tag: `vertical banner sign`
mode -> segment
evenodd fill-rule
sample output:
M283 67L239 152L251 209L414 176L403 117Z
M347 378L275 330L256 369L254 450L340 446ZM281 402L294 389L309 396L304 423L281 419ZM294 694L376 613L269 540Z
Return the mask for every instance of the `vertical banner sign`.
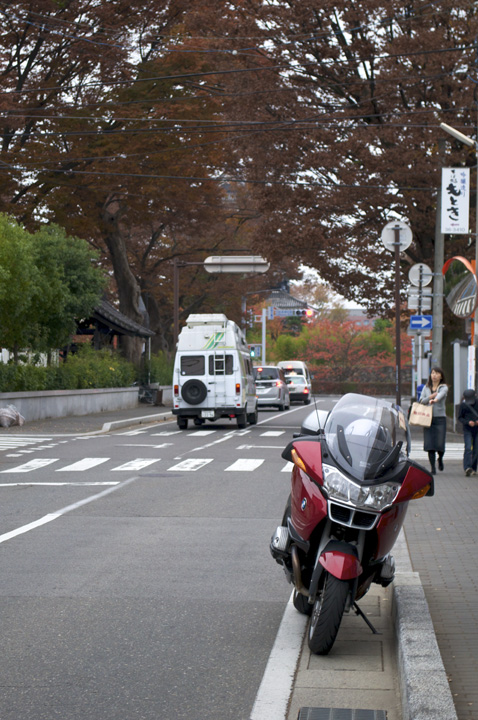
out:
M467 369L467 388L475 389L476 358L476 348L473 346L468 346Z
M442 197L441 230L441 234L467 234L469 231L469 205L470 183L470 172L469 168L442 168Z

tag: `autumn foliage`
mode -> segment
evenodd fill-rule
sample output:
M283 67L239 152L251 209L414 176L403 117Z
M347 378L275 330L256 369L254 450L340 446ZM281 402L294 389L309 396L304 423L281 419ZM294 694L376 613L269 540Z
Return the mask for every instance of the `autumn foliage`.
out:
M296 359L305 360L314 376L314 388L320 393L345 391L349 387L368 387L373 393L373 388L385 384L389 385L395 383L395 369L394 328L391 326L381 330L365 330L352 319L344 322L323 318L318 322L304 326L299 336L282 334L274 341L272 335L268 340L267 359L271 362ZM405 334L401 335L401 365L403 369L402 375L408 379L411 362L411 339Z

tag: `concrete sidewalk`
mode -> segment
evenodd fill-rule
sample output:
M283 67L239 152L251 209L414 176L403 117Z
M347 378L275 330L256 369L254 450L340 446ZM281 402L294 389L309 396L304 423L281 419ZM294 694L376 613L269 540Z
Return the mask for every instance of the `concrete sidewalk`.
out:
M82 434L108 432L114 429L131 425L146 424L173 418L170 407L145 404L139 404L133 408L103 412L94 414L56 418L49 418L30 422L26 421L23 426L12 426L8 428L0 428L0 433L21 434L67 434Z
M410 503L404 529L394 550L397 563L397 576L392 586L386 589L374 586L360 604L382 635L373 635L361 618L352 613L344 618L337 641L330 656L320 657L311 655L304 640L286 720L458 720L478 720L478 605L477 598L478 558L475 551L476 537L475 521L478 490L478 476L465 477L459 460L448 461L445 453L445 471L436 475L436 496ZM127 426L159 422L172 418L170 408L139 404L135 409L39 421L0 429L0 433L55 434L101 433ZM448 442L462 443L462 436L448 433ZM421 441L421 430L412 429L413 441Z

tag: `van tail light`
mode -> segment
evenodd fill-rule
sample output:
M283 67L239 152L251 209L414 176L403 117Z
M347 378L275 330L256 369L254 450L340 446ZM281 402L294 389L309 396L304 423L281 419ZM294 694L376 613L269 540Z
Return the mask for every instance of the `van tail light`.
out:
M281 380L277 380L275 383L276 386L279 387L282 385L282 381Z
M304 389L304 394L308 394L309 393L309 389L307 388Z
M174 385L174 396L179 396L179 387L178 385Z
M241 385L240 383L236 383L236 394L240 394L241 390Z

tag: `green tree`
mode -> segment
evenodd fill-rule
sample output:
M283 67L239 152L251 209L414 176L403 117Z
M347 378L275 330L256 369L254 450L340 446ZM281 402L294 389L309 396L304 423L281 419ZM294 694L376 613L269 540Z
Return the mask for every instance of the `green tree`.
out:
M19 225L4 215L0 215L0 346L11 351L17 361L19 351L26 347L31 346L38 334L35 309L41 297L40 274L34 262L34 256L31 236Z
M98 263L98 253L94 252L86 241L76 237L67 236L63 229L55 225L42 226L33 236L33 249L35 262L40 274L40 283L42 290L38 310L41 332L37 342L37 348L46 351L66 345L74 332L77 319L88 317L98 303L106 283L104 273Z
M54 226L44 227L33 235L29 233L13 220L4 215L0 215L0 345L12 352L17 362L19 350L27 350L48 352L67 343L75 329L75 319L89 315L99 301L104 284L103 272L99 267L88 243L78 238L68 237L62 229Z

